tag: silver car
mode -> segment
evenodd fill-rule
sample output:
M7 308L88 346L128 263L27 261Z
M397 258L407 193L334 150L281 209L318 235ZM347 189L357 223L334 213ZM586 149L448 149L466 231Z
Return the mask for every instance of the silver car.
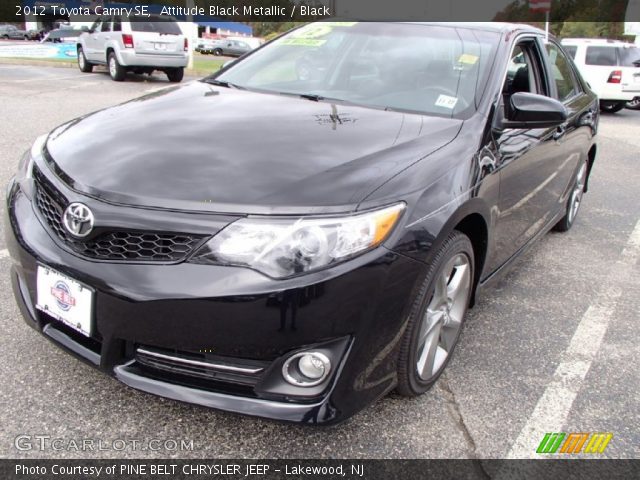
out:
M0 38L5 39L22 39L29 40L29 32L19 29L13 25L6 24L8 25L0 25Z
M200 51L202 54L212 54L218 56L224 55L227 56L240 56L252 50L252 47L247 43L242 41L222 39L209 44L204 44Z
M137 73L151 73L155 70L164 71L171 82L180 82L184 75L184 69L187 65L189 56L188 40L183 34L177 22L158 17L145 18L126 20L117 16L105 16L97 20L88 32L81 35L78 40L78 66L82 72L91 72L95 64L107 64L112 80L123 81L128 70Z

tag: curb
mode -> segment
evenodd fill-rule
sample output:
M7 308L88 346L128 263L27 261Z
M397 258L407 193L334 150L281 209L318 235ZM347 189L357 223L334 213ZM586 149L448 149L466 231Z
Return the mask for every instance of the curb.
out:
M33 59L11 58L4 57L0 59L0 64L24 65L29 66L47 66L63 68L77 68L76 62L64 61L58 61L42 59Z
M11 58L4 57L0 59L0 64L20 65L29 66L39 66L63 68L78 68L76 62L60 61L41 59L33 59ZM193 76L197 77L202 76L206 76L212 74L215 70L207 70L185 69L185 74L188 76Z

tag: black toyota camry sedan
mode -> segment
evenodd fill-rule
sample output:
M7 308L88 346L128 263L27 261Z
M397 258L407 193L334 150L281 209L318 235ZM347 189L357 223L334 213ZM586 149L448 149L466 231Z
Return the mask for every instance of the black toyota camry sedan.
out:
M433 385L449 361L478 290L488 285L537 239L551 229L567 232L575 221L596 155L597 99L557 41L532 27L506 24L427 24L329 22L303 26L269 43L203 80L164 90L72 120L38 139L23 159L7 191L7 217L13 291L27 323L57 345L134 388L173 399L272 419L315 424L340 422L393 389L406 396L420 395Z

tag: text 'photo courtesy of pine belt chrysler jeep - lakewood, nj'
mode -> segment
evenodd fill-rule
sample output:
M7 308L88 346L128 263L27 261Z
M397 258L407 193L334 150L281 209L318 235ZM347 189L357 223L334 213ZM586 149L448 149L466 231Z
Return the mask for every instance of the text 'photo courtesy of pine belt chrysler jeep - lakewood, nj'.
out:
M13 290L26 323L63 349L137 390L217 409L292 422L326 425L343 421L392 390L409 397L421 395L435 383L451 359L468 311L479 292L498 295L488 288L530 245L550 230L569 231L576 219L597 153L598 100L558 41L533 27L515 24L326 22L305 25L271 41L206 78L166 88L67 122L41 138L26 152L6 192L6 218Z

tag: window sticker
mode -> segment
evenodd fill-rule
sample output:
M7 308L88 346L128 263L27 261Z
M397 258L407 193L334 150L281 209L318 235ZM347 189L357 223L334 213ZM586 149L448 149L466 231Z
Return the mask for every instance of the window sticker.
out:
M458 59L458 63L466 64L468 65L472 65L476 64L479 59L479 57L474 55L465 53L461 55Z
M293 38L302 38L311 39L315 38L322 37L332 32L334 26L323 24L312 24L301 28L293 32L290 36Z
M281 44L284 45L304 46L311 47L317 47L321 46L326 43L326 40L313 39L303 38L290 38L282 40Z
M449 109L454 109L458 99L457 97L453 97L441 94L438 98L435 103L435 107L436 106Z

